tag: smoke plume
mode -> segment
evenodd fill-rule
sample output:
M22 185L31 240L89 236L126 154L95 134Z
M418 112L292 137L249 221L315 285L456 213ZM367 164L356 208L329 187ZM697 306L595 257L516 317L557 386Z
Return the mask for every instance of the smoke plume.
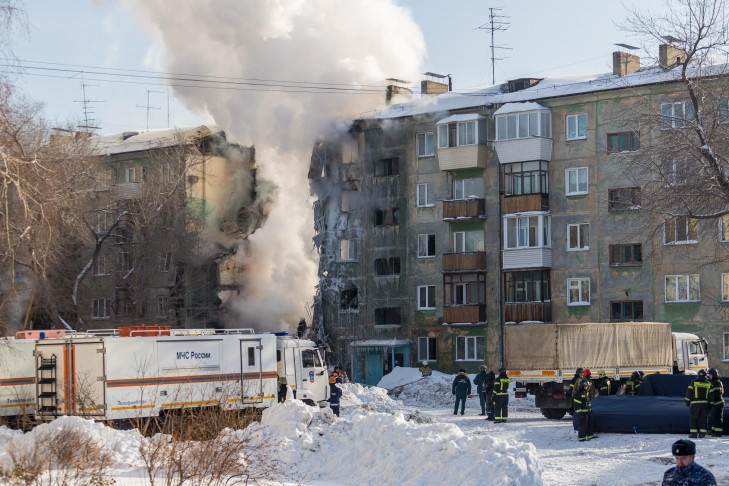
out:
M163 65L154 67L167 72L234 78L229 81L254 80L276 80L278 85L299 86L295 89L247 84L230 85L231 89L173 87L174 93L191 111L211 115L236 143L255 146L259 177L273 182L278 186L277 199L263 227L251 235L245 253L246 280L241 300L235 304L241 326L265 330L295 327L314 295L317 282L317 254L312 245L313 217L307 176L313 143L339 118L350 119L358 114L376 109L384 104L385 88L375 94L351 94L332 89L310 90L307 83L324 83L333 89L336 83L351 86L383 86L387 77L418 81L425 51L425 42L409 11L390 0L225 0L203 2L196 0L120 0L153 40L153 48L163 51Z

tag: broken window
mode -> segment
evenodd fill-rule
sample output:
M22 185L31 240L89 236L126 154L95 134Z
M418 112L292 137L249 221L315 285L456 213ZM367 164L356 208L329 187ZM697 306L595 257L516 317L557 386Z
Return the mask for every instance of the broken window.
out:
M349 261L356 260L357 256L356 249L356 240L352 239L341 239L340 242L340 260Z
M351 309L358 309L358 291L357 287L353 286L349 286L341 291L340 296L340 309L344 310Z
M399 208L395 207L387 209L376 209L375 211L374 226L388 226L397 225L400 223L399 214Z
M374 265L375 269L375 275L377 276L400 275L400 257L394 257L392 258L383 258L375 259Z
M379 308L375 309L375 325L401 325L400 307L387 307L385 308Z
M375 176L378 177L393 176L399 174L399 160L396 156L391 158L382 159L375 161Z

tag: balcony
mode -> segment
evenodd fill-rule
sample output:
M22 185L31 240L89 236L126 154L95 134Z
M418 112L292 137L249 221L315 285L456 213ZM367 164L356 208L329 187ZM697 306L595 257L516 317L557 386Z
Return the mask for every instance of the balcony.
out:
M454 324L458 323L463 324L486 324L486 304L475 304L471 305L465 304L464 305L444 306L443 313L444 323L450 324Z
M442 256L442 272L461 272L486 271L486 251L475 251L477 252L453 253L444 253Z
M112 194L119 199L125 200L128 199L138 199L141 195L141 183L119 183L112 185Z
M534 248L525 248L507 249L503 250L503 270L514 269L541 268L551 268L552 264L552 249L545 247L538 247Z
M521 302L517 303L504 303L504 322L514 322L518 323L528 321L551 322L551 302Z
M475 168L485 168L488 160L488 147L485 145L465 145L453 147L439 148L437 150L440 171Z
M548 194L529 194L531 195L507 196L502 198L502 206L503 214L510 214L537 211L542 212L549 211L549 198Z
M443 200L443 221L451 221L456 220L461 221L477 219L485 219L485 199L481 198L467 198L469 199L449 200Z
M547 161L551 161L552 147L552 139L543 137L531 137L524 138L494 141L494 145L501 164L539 160Z

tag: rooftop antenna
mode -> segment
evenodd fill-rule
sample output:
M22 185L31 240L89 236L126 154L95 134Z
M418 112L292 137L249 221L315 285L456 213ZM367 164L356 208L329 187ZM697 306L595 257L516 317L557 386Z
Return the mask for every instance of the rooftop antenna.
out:
M492 76L492 85L495 85L495 61L499 60L503 60L503 58L495 58L495 48L504 49L512 49L507 47L494 45L494 33L497 31L504 31L508 30L509 24L498 19L506 19L510 17L495 14L495 12L502 10L504 7L491 7L489 10L489 22L476 28L479 29L491 31L491 46L490 44L491 52Z
M637 50L640 48L638 47L622 43L615 43L614 45L630 50Z
M161 109L161 107L155 107L150 105L150 93L160 93L164 94L166 92L160 91L153 91L147 88L146 90L146 105L135 105L141 108L146 108L146 129L149 129L149 114L150 110L155 109Z
M98 100L88 100L86 93L86 87L91 85L87 85L83 80L81 84L83 97L82 100L74 100L74 102L79 102L83 103L84 125L78 125L77 128L87 131L96 130L101 128L97 126L94 126L95 120L89 117L95 113L89 104L103 101Z

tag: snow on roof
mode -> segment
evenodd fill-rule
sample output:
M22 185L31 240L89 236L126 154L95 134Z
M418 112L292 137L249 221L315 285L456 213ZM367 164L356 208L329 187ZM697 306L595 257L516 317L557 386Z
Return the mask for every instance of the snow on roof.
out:
M383 347L398 346L408 345L411 343L407 340L398 339L380 340L373 339L369 340L358 341L351 343L351 346L358 347L364 347L385 346Z
M549 110L538 103L534 102L519 102L517 103L507 103L500 107L493 115L500 115L517 112L521 112L541 110Z
M158 148L169 147L179 145L181 140L188 142L224 132L219 127L202 125L197 127L185 128L130 131L112 135L89 138L89 142L93 151L100 155L110 155L135 152Z
M456 110L474 108L481 106L498 105L509 103L525 103L557 97L642 86L681 80L681 66L666 71L659 67L651 67L621 77L610 73L563 77L546 77L533 86L513 93L507 93L502 85L491 86L467 91L454 91L431 97L417 99L407 103L396 104L365 118L373 120L398 118L412 116L445 113ZM687 73L690 77L695 76L707 76L725 73L727 65L717 65Z
M453 115L438 121L438 124L444 124L460 122L465 121L470 121L487 118L482 115L474 113L467 114L463 114Z

